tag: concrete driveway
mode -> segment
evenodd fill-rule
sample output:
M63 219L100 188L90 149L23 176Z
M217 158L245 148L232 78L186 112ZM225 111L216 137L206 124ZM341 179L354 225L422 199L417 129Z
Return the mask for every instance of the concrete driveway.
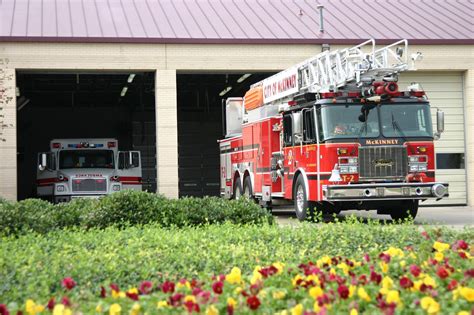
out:
M462 229L466 226L474 228L474 207L462 206L439 206L437 207L420 207L415 222L416 224L441 225L458 229ZM286 207L279 208L275 207L273 211L278 223L284 225L290 224L292 225L298 223L292 208ZM390 221L390 215L377 215L375 211L344 211L337 217L342 218L345 216L354 214L358 217Z

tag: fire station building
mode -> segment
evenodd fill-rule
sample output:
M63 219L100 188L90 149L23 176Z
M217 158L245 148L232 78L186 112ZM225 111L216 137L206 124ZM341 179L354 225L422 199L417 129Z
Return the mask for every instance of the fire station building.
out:
M450 182L450 196L436 204L474 205L474 26L472 2L464 0L446 2L431 0L360 1L346 0L291 1L279 0L148 0L104 1L2 0L0 6L0 139L0 196L9 199L34 198L38 152L48 151L50 139L59 138L117 138L120 148L138 150L142 152L143 180L145 189L171 197L188 196L219 195L219 152L217 140L222 138L222 98L243 96L251 84L321 52L356 45L372 37L381 45L408 38L410 53L421 52L424 59L416 64L418 71L402 73L399 84L402 88L415 81L422 85L431 103L434 125L437 107L446 113L445 131L436 143L437 180Z

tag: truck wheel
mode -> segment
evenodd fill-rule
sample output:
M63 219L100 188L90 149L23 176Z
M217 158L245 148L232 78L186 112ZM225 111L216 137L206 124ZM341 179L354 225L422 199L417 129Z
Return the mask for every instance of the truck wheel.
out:
M295 212L297 217L301 222L309 218L313 217L314 213L314 204L308 200L308 194L305 187L303 177L299 175L295 183L294 192L294 202Z
M253 192L251 184L251 181L249 176L246 176L243 183L243 195L248 198L250 199L254 199Z
M235 181L233 195L233 199L237 200L240 199L243 193L242 192L242 186L239 178L238 177Z
M406 200L401 202L391 210L390 215L393 220L404 220L410 218L410 217L414 219L416 217L418 209L418 200Z

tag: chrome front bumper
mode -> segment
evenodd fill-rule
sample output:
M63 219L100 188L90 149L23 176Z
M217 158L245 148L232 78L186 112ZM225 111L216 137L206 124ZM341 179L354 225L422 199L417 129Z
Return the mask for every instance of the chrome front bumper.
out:
M414 199L424 199L435 198L438 200L449 196L449 183L441 183L434 182L430 183L384 183L362 184L334 185L323 185L323 199L327 201L355 201L378 200Z

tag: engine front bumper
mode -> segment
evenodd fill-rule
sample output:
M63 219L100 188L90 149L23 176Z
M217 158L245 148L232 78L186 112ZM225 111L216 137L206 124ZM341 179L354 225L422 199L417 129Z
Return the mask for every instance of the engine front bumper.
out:
M425 199L434 198L438 200L449 196L449 183L444 183L433 182L431 183L382 183L360 184L336 185L323 185L323 199L327 201L355 201L378 200L416 199Z

